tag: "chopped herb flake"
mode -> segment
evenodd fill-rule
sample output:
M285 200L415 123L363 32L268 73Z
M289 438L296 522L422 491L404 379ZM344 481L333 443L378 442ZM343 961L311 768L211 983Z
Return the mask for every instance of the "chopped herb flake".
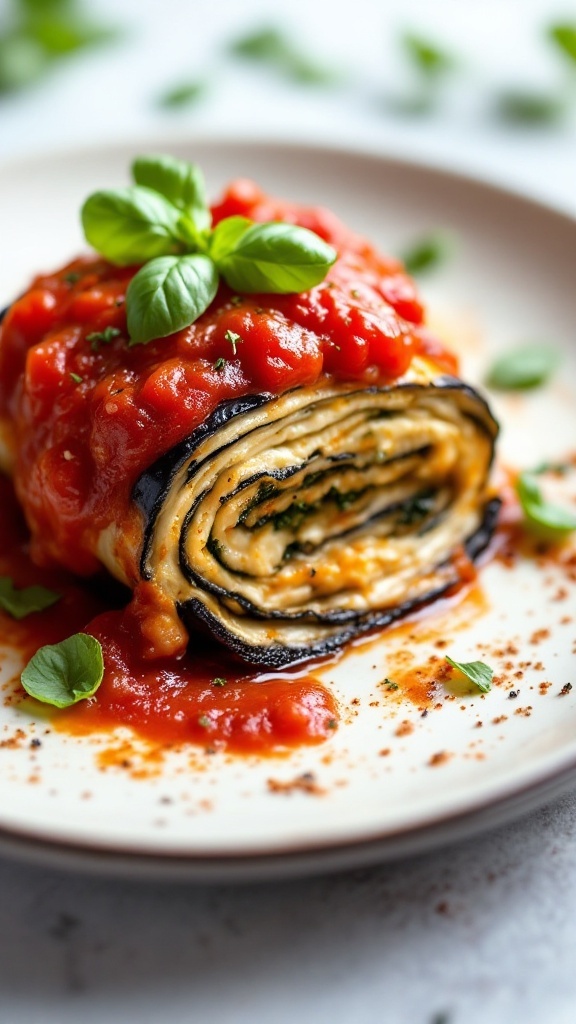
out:
M243 339L242 339L240 335L228 329L225 334L225 340L231 344L232 348L233 355L236 356L237 352L237 344L241 343Z
M227 684L227 680L223 677L216 677L211 681L213 686L218 687L223 687Z
M69 375L70 377L74 383L78 384L82 383L83 379L82 376L79 375L71 371Z
M203 728L210 728L212 724L211 719L206 715L201 715L198 719L198 724Z
M223 369L228 361L223 357L219 357L215 362L213 366L214 370L219 371Z
M86 336L86 340L90 343L92 351L98 351L100 344L109 344L122 333L118 328L108 326L103 331L97 332L93 332Z

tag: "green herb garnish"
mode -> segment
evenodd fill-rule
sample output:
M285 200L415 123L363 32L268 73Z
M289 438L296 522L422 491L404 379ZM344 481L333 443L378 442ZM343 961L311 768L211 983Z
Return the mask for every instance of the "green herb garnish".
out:
M122 333L118 328L108 326L102 331L89 333L86 337L86 340L90 343L92 351L98 351L100 344L109 344Z
M559 362L559 355L555 349L541 345L526 345L508 352L497 358L489 369L486 380L488 386L501 390L521 390L536 387L546 382L556 368Z
M22 588L15 588L11 577L3 576L0 579L0 609L19 620L34 612L41 611L53 605L60 599L60 595L40 585L34 585Z
M401 41L405 53L416 70L428 79L436 79L445 75L457 68L458 62L453 55L435 43L416 33L409 31L403 34Z
M206 201L203 177L197 166L168 156L139 156L132 168L135 185L122 189L95 193L86 200L82 209L82 221L87 241L109 261L119 265L144 264L129 284L126 296L127 320L131 344L144 344L189 326L206 310L216 295L220 275L237 292L292 293L308 290L323 280L337 256L336 251L310 230L283 223L254 223L243 217L228 217L211 230L211 215Z
M540 488L534 471L525 471L519 475L516 484L516 489L524 515L529 525L540 531L562 538L576 529L576 516L568 510L546 501Z
M452 254L454 247L454 241L453 236L443 230L437 230L423 236L412 243L403 253L400 257L408 273L414 275L424 273L436 268L446 261Z
M48 645L39 649L22 672L21 681L26 692L39 701L61 708L69 707L81 700L93 696L102 681L104 669L102 649L98 640L86 633L78 633L55 645Z
M215 678L211 680L213 686L218 687L224 687L227 683L227 682L226 678L222 677L215 677Z
M451 666L459 671L475 684L481 692L486 692L490 691L494 672L488 665L480 661L465 663L461 663L454 660L448 656L444 658Z
M213 370L219 371L223 369L228 361L223 357L219 357L213 365Z
M70 372L69 375L71 379L74 383L78 384L82 383L83 379L83 377L73 372Z
M117 32L88 19L84 10L89 6L77 0L20 0L14 3L11 23L0 35L0 93L16 92L42 78L55 64L60 63L72 55L89 47L109 41L117 36Z
M332 84L342 78L340 74L302 53L284 33L273 27L266 27L238 39L230 44L230 52L235 56L268 67L301 84L316 85L327 85Z
M387 105L399 113L418 116L430 113L438 103L445 80L458 69L458 62L452 54L419 34L409 31L403 33L399 40L403 54L411 68L415 82L413 89L404 95L388 97Z
M394 691L399 689L399 685L393 681L386 677L384 681L387 690Z
M211 727L212 723L210 718L206 715L201 715L198 719L198 724L203 728L207 728Z
M188 108L198 103L205 95L207 88L206 83L201 81L193 81L191 82L184 82L174 86L161 93L157 100L157 105L162 108L175 110L183 108Z
M566 103L563 97L552 93L543 93L530 91L508 90L498 97L496 108L496 112L500 118L510 123L531 126L543 126L553 124L560 120L566 112Z
M240 335L228 329L225 334L225 340L231 344L232 348L233 355L236 356L237 352L237 344L242 342L242 339Z
M548 33L550 39L564 56L567 57L571 64L576 64L576 23L559 23L550 27Z

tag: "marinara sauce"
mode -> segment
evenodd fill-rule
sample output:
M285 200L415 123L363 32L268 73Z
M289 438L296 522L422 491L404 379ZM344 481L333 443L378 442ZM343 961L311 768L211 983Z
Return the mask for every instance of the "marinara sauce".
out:
M56 273L36 277L28 291L12 305L0 327L0 416L16 461L12 469L17 494L31 529L31 538L13 534L7 519L3 531L5 546L15 543L20 561L13 579L30 581L41 566L45 577L53 566L65 567L78 577L98 573L97 539L111 522L136 535L141 526L130 496L137 478L159 457L192 432L222 401L261 391L275 393L332 379L354 381L367 385L392 381L406 372L415 353L427 355L445 372L456 373L455 359L427 332L415 288L398 261L381 257L365 240L350 232L327 210L287 204L267 197L251 182L237 181L213 209L214 223L236 214L258 221L282 220L310 228L338 250L338 259L322 284L298 295L236 295L223 282L210 308L190 327L148 344L129 347L124 303L127 286L138 268L117 268L96 256L78 258ZM263 751L323 740L335 727L338 715L334 697L313 677L297 672L264 676L245 673L222 652L195 650L179 660L144 661L134 649L131 607L105 611L106 601L99 597L96 610L104 612L83 627L102 642L106 667L104 682L95 697L67 714L76 729L123 723L161 742L194 741L240 751ZM21 644L27 656L44 643L63 639L82 616L78 604L72 621L67 612L79 583L61 578L56 579L64 602L19 624ZM14 520L14 501L5 497L5 515ZM82 601L95 601L88 587Z

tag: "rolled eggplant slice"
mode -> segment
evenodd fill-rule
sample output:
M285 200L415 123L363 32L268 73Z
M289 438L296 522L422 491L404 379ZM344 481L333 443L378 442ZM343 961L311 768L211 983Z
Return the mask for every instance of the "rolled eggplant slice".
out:
M438 376L431 364L416 357L408 374L389 386L361 387L350 382L297 389L279 396L262 394L222 403L201 427L140 477L133 496L146 521L140 573L173 603L189 631L203 626L247 662L279 667L328 652L370 629L390 623L419 604L443 593L458 580L453 555L463 548L475 559L489 542L499 502L488 497L487 482L498 427L485 401L472 389L454 377Z

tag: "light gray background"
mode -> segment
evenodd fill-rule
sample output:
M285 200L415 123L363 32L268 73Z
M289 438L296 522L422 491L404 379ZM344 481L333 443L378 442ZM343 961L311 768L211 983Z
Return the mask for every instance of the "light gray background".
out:
M236 888L105 881L0 860L0 1024L63 1024L85 1022L244 1024L306 1021L357 1024L486 1024L572 1024L576 1019L576 797L567 798L497 832L408 862L319 879ZM0 101L0 159L52 149L88 142L131 138L150 142L163 136L226 134L354 143L462 169L510 185L576 213L576 122L554 130L510 130L490 115L493 97L503 85L551 86L558 77L557 65L542 39L542 26L555 17L576 17L576 5L527 0L490 0L474 5L457 0L336 3L325 0L194 0L93 0L90 11L126 26L124 41L63 66L36 90ZM350 83L333 93L299 88L229 62L224 53L226 40L265 21L283 24L309 47L349 73ZM440 112L425 121L394 117L380 100L405 82L394 39L398 29L413 25L454 47L465 59L466 73L450 88ZM206 76L213 82L204 102L191 110L163 113L153 105L158 93L181 80ZM0 0L0 17L7 16L9 4Z

